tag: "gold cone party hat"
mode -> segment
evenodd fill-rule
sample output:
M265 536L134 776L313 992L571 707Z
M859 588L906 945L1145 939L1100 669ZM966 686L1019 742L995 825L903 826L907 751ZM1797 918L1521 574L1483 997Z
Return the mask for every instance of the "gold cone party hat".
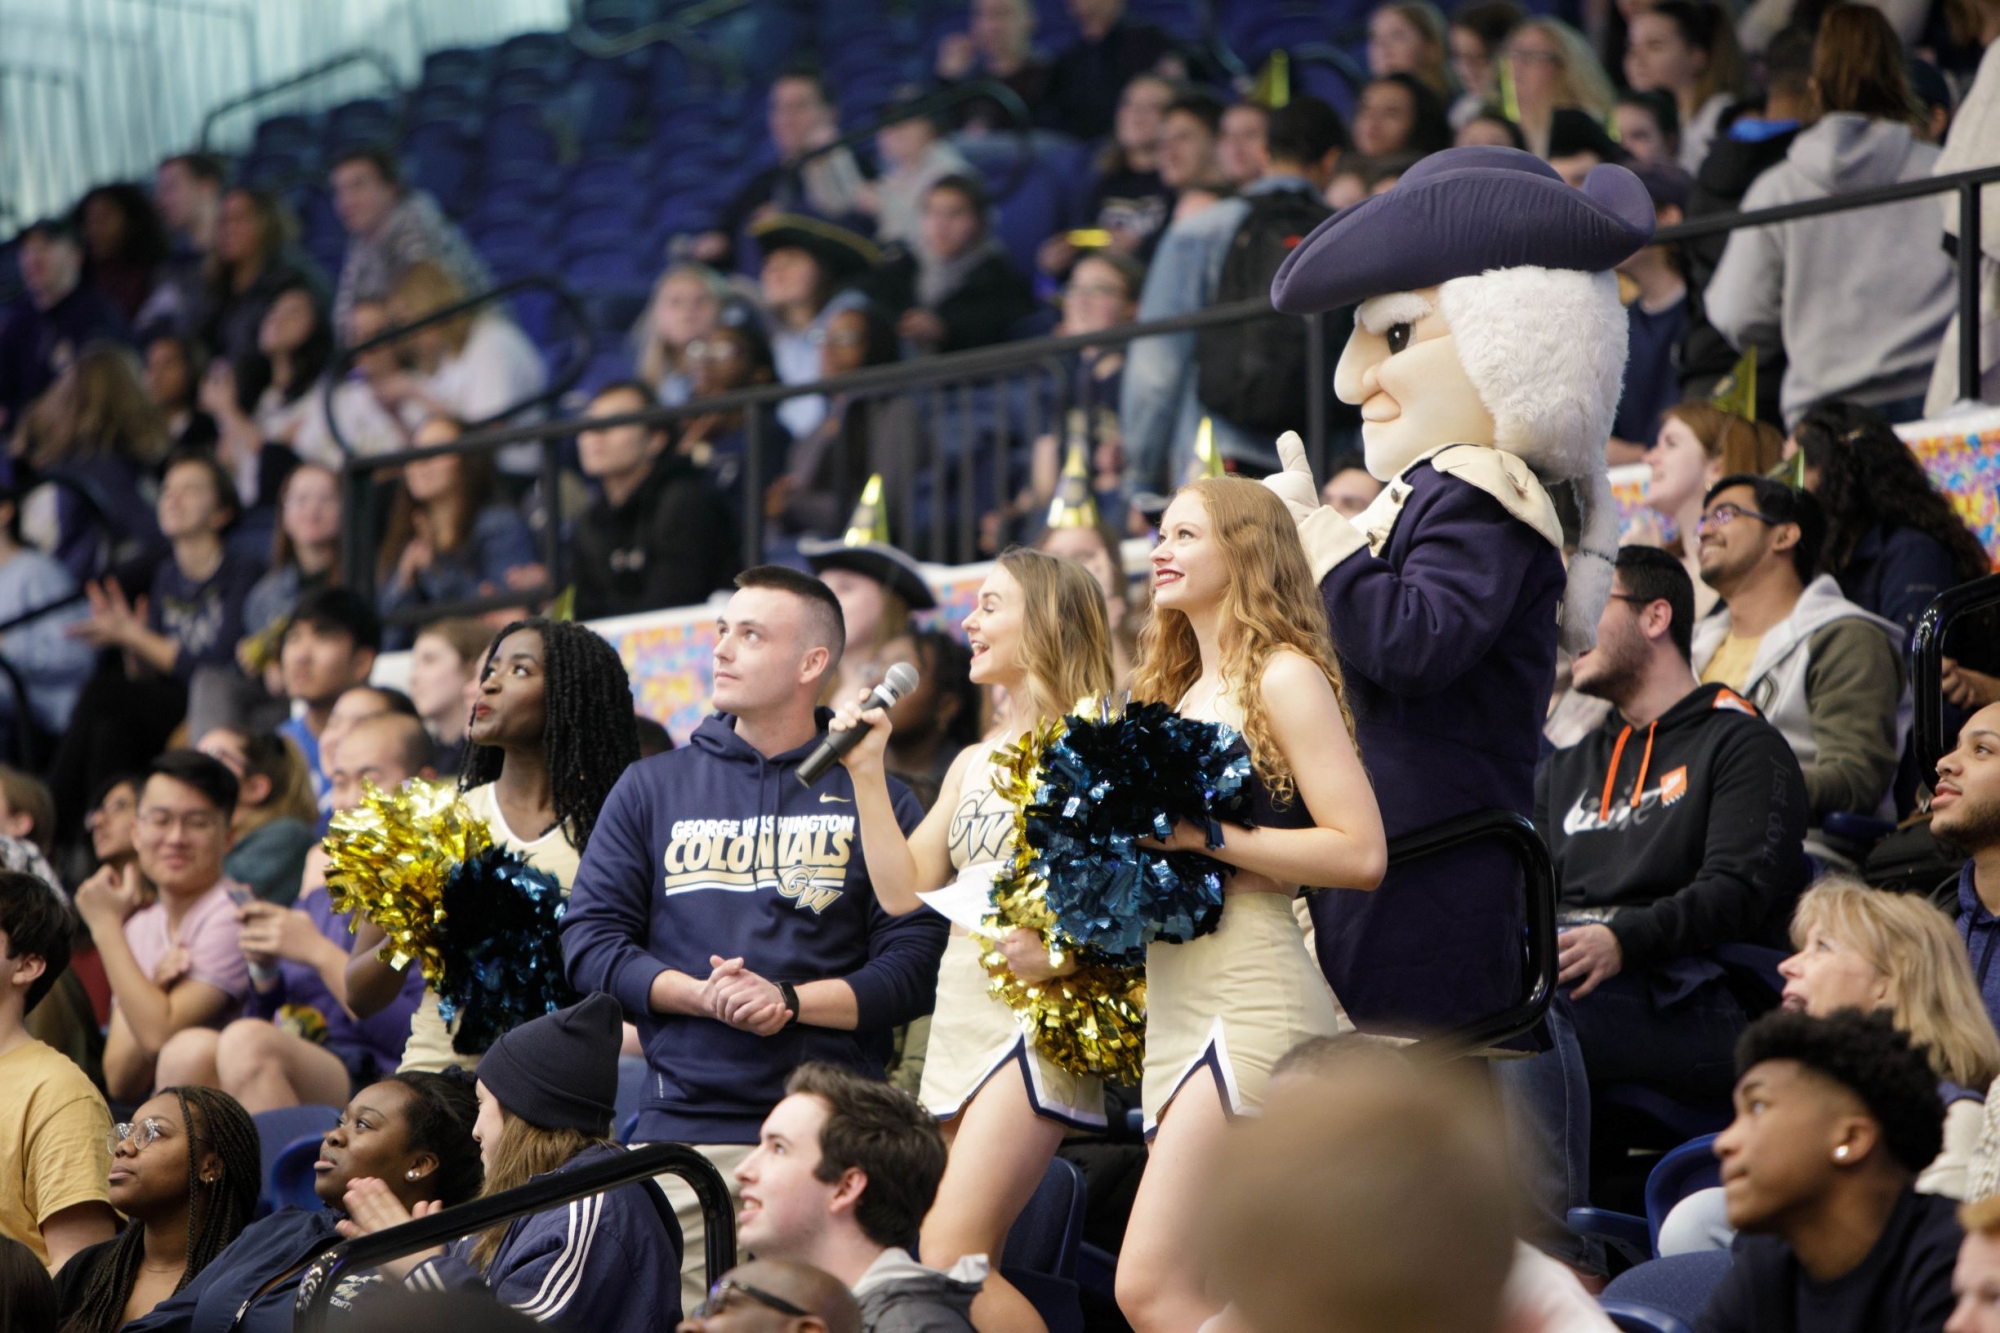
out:
M1212 420L1209 416L1204 415L1199 425L1194 444L1194 453L1196 466L1193 470L1195 476L1203 478L1221 477L1227 474L1219 449L1215 443Z
M1063 470L1047 514L1046 524L1049 529L1095 528L1099 521L1098 509L1091 487L1085 445L1082 440L1074 440L1069 446Z
M1257 78L1247 100L1274 109L1286 106L1290 99L1289 55L1284 49L1278 49L1273 51Z
M881 473L871 474L865 485L842 539L842 544L851 547L871 544L890 545L890 539L886 507L883 502L883 479Z
M1754 424L1757 418L1757 351L1754 346L1745 351L1729 372L1718 384L1711 398L1713 405Z

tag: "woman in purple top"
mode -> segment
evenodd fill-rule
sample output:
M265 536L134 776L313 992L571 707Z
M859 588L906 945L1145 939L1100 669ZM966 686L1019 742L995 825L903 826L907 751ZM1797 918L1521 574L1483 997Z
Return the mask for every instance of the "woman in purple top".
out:
M424 983L415 968L390 1006L360 1020L346 1006L345 968L352 937L348 916L334 911L324 887L325 855L317 846L308 854L300 896L294 909L254 900L239 903L240 945L250 966L251 990L242 1018L220 1030L188 1030L171 1039L161 1056L162 1077L221 1087L254 1112L301 1104L343 1105L354 1091L398 1067Z

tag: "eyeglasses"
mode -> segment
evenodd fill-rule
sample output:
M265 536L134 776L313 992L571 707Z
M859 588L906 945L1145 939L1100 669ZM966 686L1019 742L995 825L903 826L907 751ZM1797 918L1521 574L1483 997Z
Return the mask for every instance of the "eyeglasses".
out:
M781 1314L795 1318L811 1317L811 1312L783 1298L732 1278L724 1278L711 1287L708 1299L693 1312L693 1318L699 1320L721 1315L730 1308L732 1298L739 1295Z
M107 1152L115 1154L119 1144L129 1140L136 1151L143 1151L159 1139L167 1131L167 1126L156 1118L148 1117L137 1122L121 1123L114 1124L107 1133L106 1140ZM203 1136L196 1134L189 1136L199 1142L209 1142Z
M177 816L171 811L155 808L139 812L139 822L150 830L164 831L177 825L189 834L204 835L215 832L223 826L220 815L210 812L190 811Z
M1743 508L1733 504L1725 503L1704 514L1694 526L1698 536L1727 526L1739 517L1747 517L1772 525L1785 521L1755 510Z

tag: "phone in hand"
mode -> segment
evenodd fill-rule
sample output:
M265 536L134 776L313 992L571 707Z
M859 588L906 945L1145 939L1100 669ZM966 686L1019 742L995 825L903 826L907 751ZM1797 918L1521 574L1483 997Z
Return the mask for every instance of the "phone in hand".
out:
M258 901L253 891L247 886L237 883L231 883L225 886L225 892L230 901L238 907L244 907Z

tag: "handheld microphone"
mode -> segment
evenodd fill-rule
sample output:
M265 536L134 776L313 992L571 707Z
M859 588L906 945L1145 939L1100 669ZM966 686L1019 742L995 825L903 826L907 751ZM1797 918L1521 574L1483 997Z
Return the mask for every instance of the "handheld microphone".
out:
M812 786L847 753L857 746L870 728L867 723L842 731L830 732L811 755L796 770L798 779L806 786ZM863 706L864 712L876 708L888 709L918 684L918 673L908 662L898 662L889 667L884 678L871 692Z

